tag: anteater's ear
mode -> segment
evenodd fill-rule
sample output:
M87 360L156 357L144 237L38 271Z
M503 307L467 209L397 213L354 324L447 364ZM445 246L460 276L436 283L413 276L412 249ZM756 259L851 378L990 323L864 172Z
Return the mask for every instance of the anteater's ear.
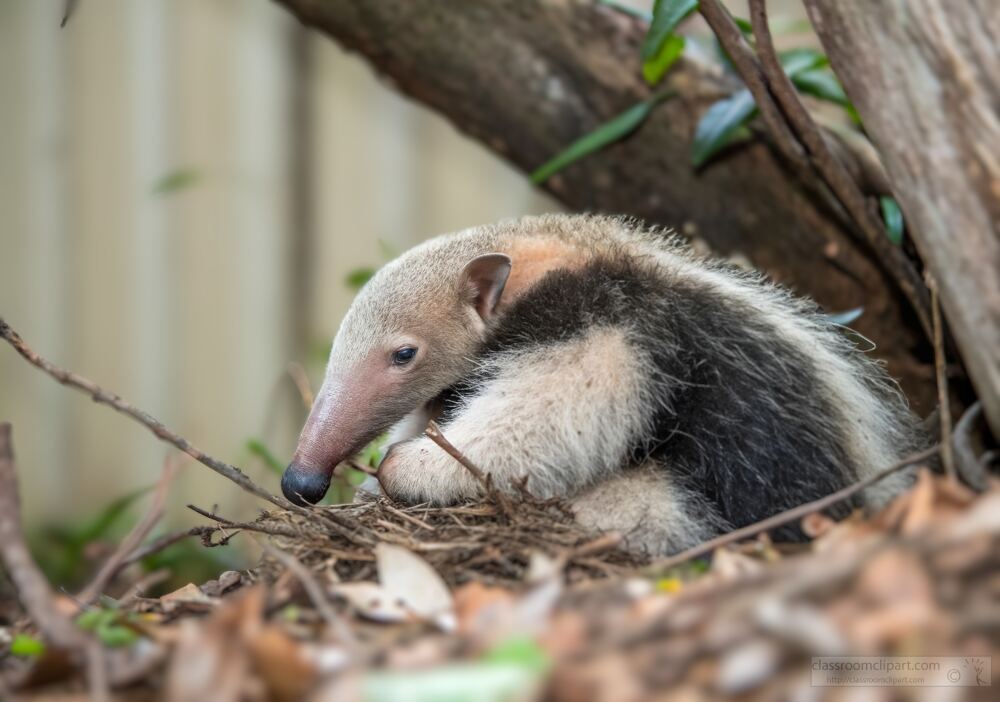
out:
M461 276L461 284L464 289L468 290L473 304L481 318L485 320L491 318L499 301L511 269L511 259L507 255L499 253L490 253L473 258L465 267Z

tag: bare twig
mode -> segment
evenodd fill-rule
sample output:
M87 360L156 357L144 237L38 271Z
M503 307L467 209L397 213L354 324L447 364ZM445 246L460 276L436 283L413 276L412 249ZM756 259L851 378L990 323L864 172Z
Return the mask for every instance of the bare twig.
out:
M85 654L90 641L57 607L53 590L33 560L26 545L22 529L18 483L11 438L11 424L0 422L0 559L16 589L21 602L31 619L43 633L47 639L57 647Z
M217 528L210 526L197 526L192 528L164 535L135 550L124 560L122 567L126 567L157 553L187 538L194 536L202 536L216 533Z
M197 506L189 503L186 507L200 515L224 525L229 526L235 526L236 522L215 514Z
M803 144L813 165L853 219L863 240L893 278L912 306L928 338L933 338L929 295L919 275L900 247L895 246L886 235L883 223L843 163L832 153L821 132L802 102L791 80L785 73L777 56L768 24L765 0L749 0L750 14L761 70L766 78L770 92L779 105L789 124ZM718 0L701 0L702 14L724 14L731 25L732 21ZM713 27L721 43L732 55L730 45L736 43L730 32L722 35ZM738 39L742 44L742 37L733 24Z
M82 606L87 606L97 599L111 580L124 566L129 555L140 545L162 516L168 488L176 473L178 463L171 457L167 457L148 511L123 540L104 564L90 583L77 597Z
M485 494L494 498L501 510L508 518L514 514L507 497L493 487L488 476L455 447L442 433L439 426L435 421L431 420L425 429L424 434L468 470L482 486Z
M912 455L864 479L839 490L824 497L785 511L758 522L725 534L669 557L655 561L643 570L658 572L712 552L718 548L744 539L753 537L789 523L797 521L808 515L828 508L854 495L864 489L903 469L928 459L938 454L941 446L936 445L925 450Z
M262 540L254 539L261 547L265 553L279 562L298 579L306 593L320 614L335 633L342 643L348 646L354 646L357 642L353 633L347 625L330 604L323 589L316 580L312 573L296 558L290 554Z
M13 346L17 352L31 364L47 373L62 384L71 386L90 396L95 402L109 406L145 426L158 438L174 446L217 473L235 483L244 490L283 509L298 511L295 506L282 498L271 494L256 484L238 468L206 454L146 412L135 407L117 395L109 392L84 377L58 367L40 356L28 346L16 331L0 317L0 336Z
M950 480L958 480L953 456L952 435L952 422L946 368L946 358L944 344L944 334L937 285L933 277L928 273L927 278L927 283L931 293L933 334L934 359L939 409L941 458L942 464L946 474Z

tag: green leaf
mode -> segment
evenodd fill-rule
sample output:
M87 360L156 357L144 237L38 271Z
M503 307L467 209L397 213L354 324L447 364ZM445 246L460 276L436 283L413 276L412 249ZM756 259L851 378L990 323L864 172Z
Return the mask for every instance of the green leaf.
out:
M715 103L708 109L697 125L693 147L692 160L695 167L699 167L738 136L741 128L756 114L757 108L749 89L742 89L731 96Z
M181 190L191 187L201 179L201 173L195 169L187 168L183 168L169 172L157 180L152 187L152 194L157 195L165 195L175 193Z
M135 643L140 637L138 633L130 627L114 624L109 624L97 627L95 631L96 636L105 646L112 647L126 647Z
M887 233L891 241L897 245L901 245L904 233L904 224L903 215L897 201L892 196L882 196L879 200L882 214L886 227Z
M529 178L536 184L544 183L549 178L572 163L626 136L636 129L646 118L655 105L673 93L663 92L655 95L635 105L571 144L565 149L534 171Z
M15 635L10 645L10 654L17 657L28 658L38 657L45 653L46 647L42 641L26 634L21 633Z
M642 70L644 79L651 85L656 85L682 54L687 40L681 35L671 34L663 44L659 52L650 60L643 63Z
M375 274L376 270L370 267L363 267L354 270L348 273L345 279L347 286L356 291L361 289Z
M286 464L279 460L261 439L251 438L246 443L246 449L253 455L261 459L269 469L278 474L283 474Z
M862 316L864 309L863 305L855 308L841 312L823 315L830 323L841 326L847 326Z
M793 79L802 72L823 67L828 64L828 59L822 52L809 48L797 48L781 52L778 56L780 64L787 75Z
M753 32L752 24L749 20L732 15L731 17L736 25L744 35L752 36Z
M656 0L653 9L653 17L648 31L643 41L640 52L641 57L644 63L655 58L681 21L693 12L698 6L698 0Z
M372 441L358 454L357 459L362 465L374 468L378 466L385 452L388 434L384 433Z
M841 85L831 70L822 67L800 72L794 75L789 74L794 84L798 90L806 94L847 107L851 104Z
M516 636L507 639L485 653L482 658L483 662L494 664L509 664L519 666L538 673L544 673L550 666L550 661L548 656L542 648L532 638L525 636Z

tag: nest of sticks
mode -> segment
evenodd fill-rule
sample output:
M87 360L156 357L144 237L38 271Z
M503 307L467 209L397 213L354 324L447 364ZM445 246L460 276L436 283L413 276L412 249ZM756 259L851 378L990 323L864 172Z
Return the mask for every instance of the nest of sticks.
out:
M314 571L325 571L341 582L376 579L374 548L380 541L403 546L426 560L451 587L473 581L516 588L525 582L533 553L540 553L565 565L566 581L576 583L628 574L648 563L648 559L620 548L620 534L595 535L579 526L564 503L557 500L539 500L526 496L513 505L489 499L444 507L400 505L383 496L357 503L316 507L307 512L269 511L247 525L228 524L266 533L274 539L276 545ZM266 558L257 571L262 578L270 579L282 571L280 565Z

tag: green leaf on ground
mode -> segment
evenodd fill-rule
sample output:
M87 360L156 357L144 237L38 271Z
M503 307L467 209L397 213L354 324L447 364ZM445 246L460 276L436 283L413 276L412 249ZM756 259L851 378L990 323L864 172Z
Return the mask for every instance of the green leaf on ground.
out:
M46 647L42 641L26 634L21 633L14 636L10 646L10 654L17 657L26 658L31 658L38 657L45 653Z
M536 184L543 183L556 173L576 161L600 149L625 137L639 127L658 103L670 96L671 92L662 92L654 95L631 107L571 144L565 149L534 171L529 178Z
M904 233L904 224L903 215L897 201L892 196L882 196L879 200L882 214L888 235L891 241L898 246L902 244Z
M550 666L549 657L536 641L529 637L523 636L517 636L505 640L485 653L482 658L483 662L494 664L509 664L519 666L538 673L544 673Z
M749 89L743 89L715 103L707 110L697 125L693 146L692 159L693 164L697 169L740 135L740 131L758 111Z
M662 47L668 40L680 22L693 12L698 6L698 0L656 0L653 9L653 14L649 29L643 41L640 52L641 57L644 63L650 61L658 55Z

